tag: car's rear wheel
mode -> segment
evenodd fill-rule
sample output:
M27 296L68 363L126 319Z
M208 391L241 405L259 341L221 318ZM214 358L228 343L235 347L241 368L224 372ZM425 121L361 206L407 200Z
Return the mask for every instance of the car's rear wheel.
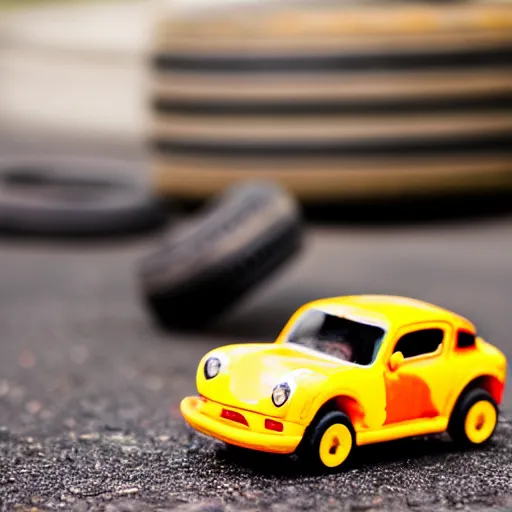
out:
M455 443L462 446L476 446L484 444L490 440L496 428L498 417L498 408L496 403L490 394L486 391L480 388L476 388L465 392L458 401L455 407L449 424L448 431Z
M299 453L302 458L313 464L315 468L330 471L336 471L346 464L355 446L355 432L352 423L347 415L338 411L331 411L321 417L317 420L308 428Z

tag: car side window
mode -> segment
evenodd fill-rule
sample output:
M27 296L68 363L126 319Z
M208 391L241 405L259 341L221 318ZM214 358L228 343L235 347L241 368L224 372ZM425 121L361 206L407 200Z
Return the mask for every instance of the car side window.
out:
M402 352L405 359L427 354L435 352L443 342L444 334L444 330L437 328L433 328L429 329L423 329L410 332L402 336L395 345L394 352Z
M457 339L457 348L469 348L475 346L476 340L475 342L476 335L466 331L461 330L458 332Z

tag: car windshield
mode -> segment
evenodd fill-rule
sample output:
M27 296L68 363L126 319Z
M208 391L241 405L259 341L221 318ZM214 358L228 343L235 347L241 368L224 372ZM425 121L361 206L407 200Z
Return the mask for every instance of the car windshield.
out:
M373 363L376 357L385 333L383 328L330 314L316 309L308 311L300 318L288 337L288 342L298 344L321 352L345 361L360 365L369 365Z

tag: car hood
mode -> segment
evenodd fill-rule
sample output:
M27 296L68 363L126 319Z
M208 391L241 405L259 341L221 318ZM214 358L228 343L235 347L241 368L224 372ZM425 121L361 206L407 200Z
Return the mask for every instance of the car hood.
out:
M300 387L306 387L313 394L331 375L355 368L350 363L346 363L302 347L289 344L264 344L237 345L225 347L212 352L205 357L202 363L209 357L217 355L223 360L221 373L212 380L201 378L203 370L200 366L198 373L198 387L201 395L224 404L239 408L253 410L267 414L273 412L278 416L283 415L276 412L271 400L272 389L279 383L286 381L292 389L292 401L294 392Z

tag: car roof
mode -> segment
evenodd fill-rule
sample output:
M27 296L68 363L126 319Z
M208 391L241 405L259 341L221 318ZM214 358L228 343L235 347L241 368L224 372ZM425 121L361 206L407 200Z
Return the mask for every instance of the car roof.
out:
M379 322L388 322L395 326L405 325L419 322L440 321L445 321L475 333L476 329L472 322L460 315L441 307L416 299L398 296L384 295L352 295L327 298L314 301L309 306L325 310L337 310L341 307L346 313L362 317Z

